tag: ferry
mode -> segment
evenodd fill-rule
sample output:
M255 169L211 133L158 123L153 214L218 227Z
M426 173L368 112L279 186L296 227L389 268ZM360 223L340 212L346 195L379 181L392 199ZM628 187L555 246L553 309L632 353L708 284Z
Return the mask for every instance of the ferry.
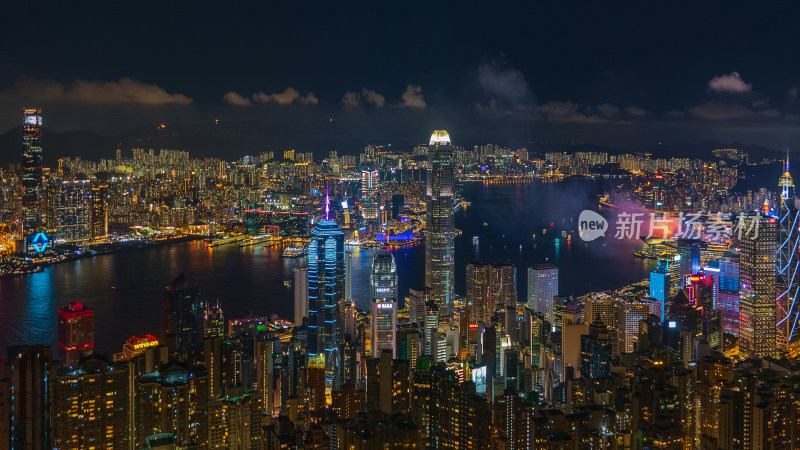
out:
M306 256L309 252L307 250L301 247L287 247L280 256L284 257L288 257L290 258Z

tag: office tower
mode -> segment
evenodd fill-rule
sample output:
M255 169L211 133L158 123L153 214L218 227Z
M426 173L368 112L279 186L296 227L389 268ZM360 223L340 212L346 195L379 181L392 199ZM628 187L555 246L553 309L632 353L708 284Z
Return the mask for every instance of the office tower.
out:
M420 355L420 332L416 324L407 324L399 326L397 333L397 359L406 360L410 362L410 369L413 373L416 369L416 365L417 359Z
M202 369L189 370L180 364L173 363L163 367L157 372L144 374L135 381L134 438L135 449L143 447L148 436L164 432L173 434L178 445L204 448L208 441L209 386L207 373Z
M312 230L308 258L308 315L309 319L308 342L308 355L324 354L326 369L325 379L328 386L333 383L337 366L336 351L340 339L343 335L344 325L343 321L345 286L345 267L344 234L333 220L323 220Z
M516 307L517 298L516 283L516 268L510 264L495 265L472 262L467 265L466 272L466 294L467 304L470 309L471 323L491 323L492 317L499 311L505 312L506 306Z
M127 364L111 365L99 356L93 356L73 368L67 368L60 370L53 385L53 436L55 448L128 448L131 443L130 428L130 394L129 372Z
M700 245L701 241L693 239L678 239L677 243L679 259L679 282L682 283L687 275L696 275L700 270Z
M784 174L779 178L779 186L781 190L777 264L777 287L778 291L777 302L777 339L780 348L793 351L800 345L800 329L798 329L798 314L800 314L800 303L798 299L800 281L797 276L798 265L800 261L796 251L800 237L798 230L798 210L800 206L800 199L796 198L793 180L789 171L789 156L787 151Z
M276 370L278 369L279 359L282 354L280 339L274 336L270 333L262 332L256 337L255 342L256 382L256 390L262 409L262 414L269 416L273 416L275 412L276 401L275 390Z
M21 224L23 237L32 235L43 229L44 208L43 165L41 140L42 132L42 108L24 108L23 113L23 147L22 170L22 219Z
M108 189L107 185L95 185L91 187L91 193L90 234L93 239L103 238L108 232L108 209L107 205Z
M391 218L394 220L399 220L400 216L404 211L404 207L405 203L404 195L400 194L392 195L391 202Z
M545 320L552 324L554 323L554 314L553 297L558 295L558 268L549 263L535 265L528 269L528 306L538 312L542 314Z
M589 293L584 299L584 317L586 321L593 320L599 316L600 320L610 329L616 328L616 313L615 298L606 293Z
M526 308L526 325L529 331L529 343L531 355L531 364L537 367L543 367L541 358L542 354L542 346L545 341L548 334L549 334L549 330L545 329L545 321L539 316L530 308Z
M623 299L617 303L616 307L617 315L616 320L621 345L620 351L630 353L636 350L635 346L638 340L639 328L639 322L655 312L653 303L637 299Z
M218 300L216 305L206 304L206 307L204 315L204 338L224 337L224 328L225 323L223 311L219 304Z
M378 214L380 199L380 193L378 189L378 179L379 173L373 161L365 161L361 163L361 196L360 203L363 217L367 220L373 220L378 219Z
M352 251L346 251L345 254L345 303L350 303L353 301L352 292L352 279L353 275L352 268Z
M94 349L94 312L79 301L72 301L66 306L58 310L58 326L59 356L64 366L69 367L77 365L81 357L91 355Z
M47 448L53 448L51 432L52 397L51 392L52 384L56 374L56 366L52 361L51 347L41 346L15 346L9 348L7 364L9 368L10 443L12 449L37 450Z
M204 335L204 321L205 305L201 297L201 290L199 285L193 277L182 272L177 276L165 287L162 306L162 333L170 348L180 353L186 353L192 349L197 349L201 347Z
M606 326L597 317L589 326L587 335L581 336L580 343L580 375L584 378L588 378L595 379L608 377L611 373L612 347L612 343Z
M294 292L294 325L299 326L303 325L303 319L308 316L308 268L304 268L300 269L296 269L294 273L294 280L293 284Z
M370 282L371 296L371 351L373 357L378 357L385 348L391 351L394 358L396 355L396 335L398 300L398 281L395 261L392 253L378 249L373 260Z
M432 289L431 299L435 302L443 315L450 315L451 300L454 279L453 272L454 257L453 252L454 235L453 214L453 150L449 136L445 130L436 130L431 137L427 165L427 202L425 256L426 286Z
M430 289L409 289L409 295L406 300L406 304L409 314L409 319L411 323L416 323L421 326L425 323L425 304L429 299Z
M425 303L425 319L423 324L424 336L424 343L423 348L426 355L435 356L436 344L434 341L435 336L434 335L438 330L440 319L440 315L438 306L432 299Z
M739 255L734 253L727 253L719 259L719 276L715 279L717 290L717 302L716 309L722 312L722 320L723 332L738 335L739 329L740 285L739 264Z
M775 299L776 285L776 262L778 225L776 220L768 217L753 216L742 219L744 229L741 237L738 241L740 252L740 291L741 295L739 325L739 350L742 355L758 357L773 356L776 351L776 303Z
M90 220L91 198L91 188L89 180L78 180L76 181L63 181L58 184L56 199L56 221L55 225L57 238L69 243L79 243L91 239Z
M661 269L657 269L650 272L649 296L661 303L660 311L660 315L663 319L666 307L666 303L672 299L669 295L671 283L671 278L669 272Z

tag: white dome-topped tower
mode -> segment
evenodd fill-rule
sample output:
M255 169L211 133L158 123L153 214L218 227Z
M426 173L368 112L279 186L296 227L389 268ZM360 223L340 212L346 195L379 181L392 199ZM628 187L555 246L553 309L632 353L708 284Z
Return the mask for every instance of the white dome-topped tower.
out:
M435 130L431 136L429 145L450 145L451 143L449 135L446 130Z

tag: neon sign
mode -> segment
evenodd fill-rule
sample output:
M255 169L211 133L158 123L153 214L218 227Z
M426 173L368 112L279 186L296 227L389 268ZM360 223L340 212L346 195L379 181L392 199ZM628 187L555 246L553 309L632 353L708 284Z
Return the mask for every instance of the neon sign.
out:
M44 252L47 248L50 242L47 236L44 232L39 232L32 238L30 242L35 252L40 253Z

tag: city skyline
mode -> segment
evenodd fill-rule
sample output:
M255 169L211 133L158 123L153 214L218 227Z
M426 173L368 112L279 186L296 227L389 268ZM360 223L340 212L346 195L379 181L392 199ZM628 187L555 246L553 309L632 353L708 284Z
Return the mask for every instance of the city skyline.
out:
M99 448L134 450L424 449L681 450L795 448L800 438L800 258L800 201L792 178L800 144L800 64L794 57L798 5L539 3L271 4L189 4L181 1L155 5L8 4L0 18L0 35L15 44L0 48L0 324L0 450Z

